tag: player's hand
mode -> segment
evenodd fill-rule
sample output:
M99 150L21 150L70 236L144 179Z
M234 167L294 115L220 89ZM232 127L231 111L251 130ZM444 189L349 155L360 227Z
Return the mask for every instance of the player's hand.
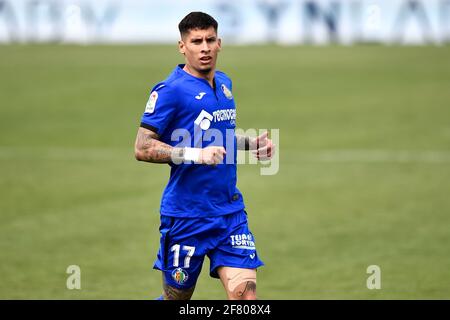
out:
M268 160L272 158L275 152L275 146L272 141L272 140L268 138L268 132L266 131L259 136L255 138L254 143L255 146L256 144L256 149L252 151L253 155L259 160Z
M211 165L215 165L219 164L223 162L224 155L226 154L224 147L223 147L212 146L201 149L200 158L200 163L202 164Z

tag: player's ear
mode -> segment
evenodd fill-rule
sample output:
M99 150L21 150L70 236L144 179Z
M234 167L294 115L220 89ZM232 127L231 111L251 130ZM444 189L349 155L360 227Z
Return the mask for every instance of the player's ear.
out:
M221 49L221 38L218 38L218 48L220 52Z
M185 45L183 41L181 40L178 41L179 52L184 55L185 53Z

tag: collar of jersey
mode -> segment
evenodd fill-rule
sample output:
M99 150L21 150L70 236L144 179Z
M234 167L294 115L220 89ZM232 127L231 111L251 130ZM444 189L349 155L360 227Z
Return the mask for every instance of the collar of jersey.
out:
M179 64L177 67L177 71L180 75L189 77L202 82L208 85L209 89L210 87L213 91L213 89L207 80L202 78L196 77L190 74L184 70L183 69L185 65L186 64ZM214 81L216 81L215 76L214 77Z

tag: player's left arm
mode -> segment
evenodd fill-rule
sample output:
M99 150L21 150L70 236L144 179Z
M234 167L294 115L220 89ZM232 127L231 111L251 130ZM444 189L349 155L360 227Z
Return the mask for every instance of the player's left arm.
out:
M268 133L267 131L256 137L252 137L241 135L236 135L237 143L237 150L250 150L255 156L258 160L266 160L271 159L275 152L275 144L273 144L272 140L268 138Z

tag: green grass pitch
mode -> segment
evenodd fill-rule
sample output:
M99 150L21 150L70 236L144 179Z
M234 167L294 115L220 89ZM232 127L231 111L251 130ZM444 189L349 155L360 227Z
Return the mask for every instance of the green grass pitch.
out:
M237 126L241 128L280 128L280 170L275 176L260 176L259 166L241 165L238 170L238 185L244 196L259 254L266 264L258 273L258 296L262 299L449 299L450 293L450 47L399 47L377 46L336 47L280 47L270 46L234 47L225 45L220 55L218 68L231 75L237 107ZM161 275L152 269L158 246L159 201L169 173L167 166L134 161L133 147L136 131L151 87L168 75L176 64L184 62L174 46L18 46L0 46L0 299L152 299L161 294ZM220 281L209 278L207 259L193 299L225 299ZM81 290L68 290L66 268L70 265L81 266ZM381 269L381 290L368 290L366 268L377 264Z

